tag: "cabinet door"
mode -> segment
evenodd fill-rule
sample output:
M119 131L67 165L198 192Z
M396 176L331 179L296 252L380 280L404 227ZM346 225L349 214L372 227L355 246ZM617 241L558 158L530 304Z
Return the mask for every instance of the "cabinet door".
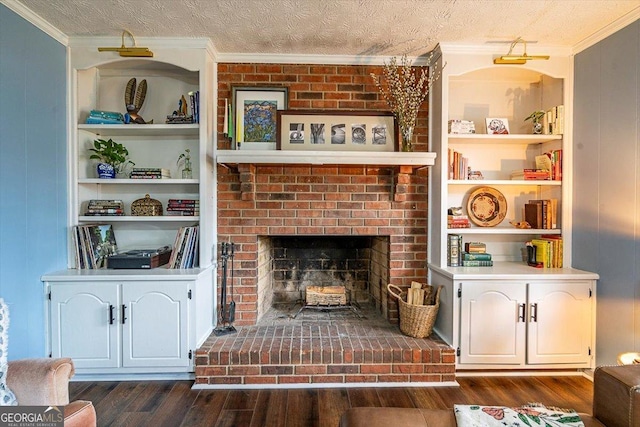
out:
M528 348L527 363L532 364L568 363L589 363L591 357L590 352L592 320L592 281L575 281L565 282L540 282L530 283L528 287L529 312L528 327Z
M524 348L526 328L524 313L526 297L526 285L521 282L497 281L486 281L473 282L464 282L460 285L462 290L460 311L461 315L460 330L460 364L523 364L525 360Z
M76 368L96 368L115 367L119 366L120 354L120 339L117 318L115 311L118 299L118 287L112 283L99 283L71 284L60 283L51 286L51 311L52 357L69 357L73 359Z
M128 282L122 285L123 302L119 308L121 316L120 320L123 328L123 367L180 367L189 366L188 329L188 282L170 281L168 282Z

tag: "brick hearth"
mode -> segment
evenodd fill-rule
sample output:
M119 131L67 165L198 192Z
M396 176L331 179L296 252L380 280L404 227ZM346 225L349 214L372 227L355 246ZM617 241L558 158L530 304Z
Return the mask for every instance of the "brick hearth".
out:
M240 326L237 333L218 337L212 335L196 353L196 385L230 385L234 386L328 384L369 383L434 383L455 381L455 352L435 335L427 339L416 339L402 335L398 327L379 317L375 318L375 311L364 308L366 319L360 319L350 311L328 313L305 310L297 317L303 319L276 321L250 326Z

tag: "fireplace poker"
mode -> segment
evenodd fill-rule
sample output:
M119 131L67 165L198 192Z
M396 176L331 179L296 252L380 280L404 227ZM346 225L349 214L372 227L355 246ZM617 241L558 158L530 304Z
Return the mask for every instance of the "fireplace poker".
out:
M235 314L236 304L234 300L234 251L235 253L234 247L234 243L229 243L230 247L230 252L229 259L231 264L230 268L231 270L230 293L231 300L229 304L228 317L228 323L233 323L235 319Z
M226 308L227 290L227 276L228 274L227 261L229 257L229 244L222 241L221 246L222 275L221 294L220 313L218 325L213 331L216 336L226 335L227 334L236 332L236 330L233 326L229 324L232 320L228 320L231 316L227 314ZM234 310L235 312L235 303L234 305ZM235 313L232 315L235 316Z

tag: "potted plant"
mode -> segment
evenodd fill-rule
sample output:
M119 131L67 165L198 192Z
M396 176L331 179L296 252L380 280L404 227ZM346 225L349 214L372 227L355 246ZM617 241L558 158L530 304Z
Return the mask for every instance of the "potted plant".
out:
M541 134L543 130L543 126L541 122L540 122L543 117L544 117L545 113L545 112L541 110L537 110L533 112L530 115L524 119L524 121L531 120L533 124L533 134Z
M99 178L115 178L116 174L123 172L124 168L129 165L133 166L135 163L128 159L129 153L127 149L121 144L116 142L111 139L106 140L102 139L96 139L94 142L94 147L88 150L94 153L90 157L90 159L95 159L100 161L97 168Z

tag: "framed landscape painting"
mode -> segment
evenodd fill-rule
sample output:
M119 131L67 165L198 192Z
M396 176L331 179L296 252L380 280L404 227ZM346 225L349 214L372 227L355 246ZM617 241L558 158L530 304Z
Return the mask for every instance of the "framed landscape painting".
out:
M287 109L288 95L287 87L233 87L232 92L232 104L235 127L233 146L237 149L275 149L277 136L277 110Z

